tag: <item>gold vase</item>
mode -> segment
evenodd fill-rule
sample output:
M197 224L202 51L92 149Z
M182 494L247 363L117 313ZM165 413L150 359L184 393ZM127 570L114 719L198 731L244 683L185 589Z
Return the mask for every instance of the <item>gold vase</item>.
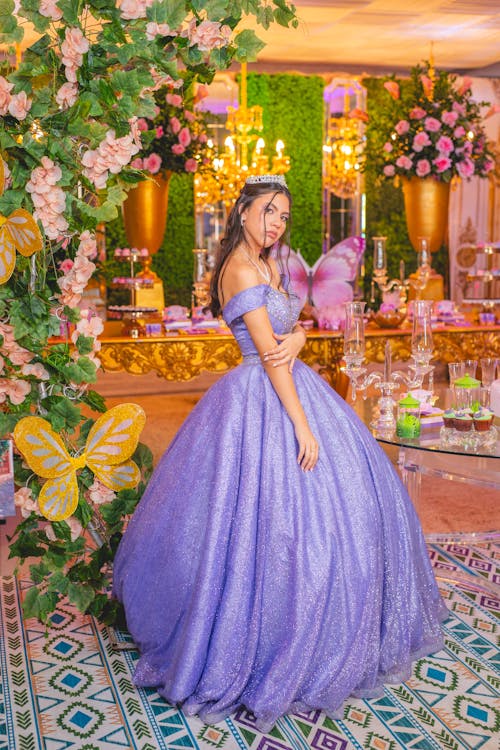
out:
M414 250L419 251L418 237L425 236L430 237L430 252L435 252L440 249L445 240L447 230L450 184L429 177L423 178L413 177L409 179L401 178L403 189L407 228L410 240Z
M172 171L163 171L140 183L129 191L127 197L122 206L122 210L127 238L130 246L139 248L146 247L151 255L156 253L161 246L165 232L167 219L169 182L172 175Z

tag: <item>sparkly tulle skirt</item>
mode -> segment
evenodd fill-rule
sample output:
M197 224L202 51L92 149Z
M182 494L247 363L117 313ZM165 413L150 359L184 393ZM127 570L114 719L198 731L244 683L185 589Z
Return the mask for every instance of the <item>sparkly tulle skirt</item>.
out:
M256 715L260 727L267 730L281 714L318 707L335 716L347 696L376 696L384 682L401 682L409 676L412 659L441 649L440 621L447 615L435 583L418 519L404 488L382 449L350 408L314 371L298 360L293 371L296 388L321 452L315 470L303 473L297 463L297 449L293 426L260 364L242 364L213 386L196 406L162 458L119 546L114 565L114 594L124 603L128 627L141 653L134 677L135 685L154 687L169 701L213 724L243 705Z

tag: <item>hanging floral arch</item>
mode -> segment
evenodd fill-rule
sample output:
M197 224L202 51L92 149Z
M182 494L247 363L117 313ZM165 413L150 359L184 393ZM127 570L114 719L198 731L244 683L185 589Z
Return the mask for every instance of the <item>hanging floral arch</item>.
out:
M11 545L11 557L36 559L30 570L33 585L25 598L25 614L45 621L64 595L81 610L110 623L118 617L117 604L107 595L108 573L126 519L140 499L151 469L151 452L136 441L142 418L138 412L126 418L136 422L120 467L99 466L88 445L102 420L117 420L116 414L90 386L96 379L102 322L78 307L85 287L96 267L98 225L115 218L129 188L145 177L132 163L142 151L140 119L155 119L155 91L167 85L182 93L194 80L208 84L216 71L227 68L233 60L252 60L264 45L252 30L238 30L246 12L266 28L273 22L296 26L295 7L285 0L127 0L88 0L0 0L0 43L7 52L0 65L0 437L14 436L17 441L15 459L16 502L25 518L16 529ZM33 437L54 447L67 474L51 477L33 456ZM51 504L58 487L71 482L72 504ZM17 67L14 45L21 44L28 28L37 39L26 48ZM138 470L134 485L120 485L118 479L132 462ZM100 413L97 419L86 417L84 410Z

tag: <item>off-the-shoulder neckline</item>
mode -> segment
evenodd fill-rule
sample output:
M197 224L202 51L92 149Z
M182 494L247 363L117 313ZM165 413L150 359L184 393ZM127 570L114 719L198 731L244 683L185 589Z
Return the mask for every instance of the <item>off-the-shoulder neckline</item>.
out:
M222 309L222 315L226 311L227 307L239 296L244 293L257 288L264 287L277 293L286 296L286 293L276 288L269 284L262 283L256 285L245 288L233 295L224 306Z

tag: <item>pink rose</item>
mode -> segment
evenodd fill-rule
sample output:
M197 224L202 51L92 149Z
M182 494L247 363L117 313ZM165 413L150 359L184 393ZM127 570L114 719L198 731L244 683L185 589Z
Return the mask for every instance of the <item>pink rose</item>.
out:
M417 120L421 119L426 116L426 112L423 108L419 107L414 107L410 112L410 119L414 119Z
M170 105L179 108L183 105L183 101L182 97L178 94L167 93L166 98L166 102Z
M197 161L193 158L189 158L186 162L184 166L185 171L193 173L197 171L198 165Z
M435 132L439 131L441 127L441 123L435 118L431 117L427 117L424 122L424 126L428 132Z
M196 120L196 117L194 113L188 110L185 110L184 112L184 116L187 121L192 123L193 122Z
M169 123L170 123L170 127L173 133L176 134L181 130L181 124L178 118L174 116L175 117L171 117Z
M453 111L444 111L441 117L442 121L445 125L446 125L453 128L458 118L458 113Z
M146 26L146 36L149 41L153 40L158 36L167 36L174 35L167 23L148 22Z
M10 83L2 76L0 76L0 116L3 116L7 114L10 101L11 101L11 91L14 85L15 84Z
M190 46L196 45L203 52L209 52L214 49L223 47L229 44L232 34L231 28L216 21L205 20L198 24L196 22L197 19L193 18L189 23L187 30L182 33L188 36Z
M455 129L453 134L455 138L462 138L465 134L466 132L464 127L463 126L459 126L456 128Z
M419 152L425 147L429 146L431 143L429 136L425 131L421 131L415 135L413 140L412 147L414 151Z
M44 16L49 18L54 21L60 20L63 15L55 0L40 0L39 13Z
M135 159L131 161L130 166L134 169L141 170L144 168L142 159L138 157L135 158Z
M78 97L78 87L75 83L67 82L60 87L56 94L56 101L62 109L67 109L73 105L77 101Z
M406 156L402 154L396 161L396 166L403 169L408 170L413 166L412 160Z
M180 131L178 135L178 139L180 144L185 148L191 143L191 134L188 128L187 127L183 127Z
M31 384L24 380L15 379L11 379L8 386L7 395L9 396L10 400L13 405L20 405L25 399L28 394L31 390Z
M467 158L457 164L457 170L460 176L467 179L471 177L474 173L474 164L471 159Z
M75 541L79 537L80 537L83 531L83 528L79 521L73 516L64 520L68 525L70 529L71 541Z
M161 125L156 128L156 138L160 138L163 137L164 133L164 129Z
M418 177L423 177L429 174L431 170L431 165L427 159L421 159L417 161L416 168L416 173Z
M21 371L23 375L27 376L31 375L40 380L47 380L51 377L48 372L41 363L36 363L32 364L25 364L21 367Z
M450 158L444 155L440 155L435 159L433 161L434 166L435 165L437 173L441 173L449 169L452 165Z
M180 143L176 143L178 144L174 144L171 148L172 152L177 155L180 155L184 153L185 149Z
M388 153L392 152L393 150L393 146L390 142L386 142L383 147L383 150Z
M118 4L120 8L121 17L125 20L133 20L146 17L147 8L151 6L154 0L122 0Z
M483 171L487 173L491 171L494 167L495 163L492 159L488 158L487 158L484 163L483 167Z
M26 92L23 91L12 96L8 106L8 112L19 121L21 121L25 119L32 105L32 101L27 98Z
M395 169L394 165L387 165L383 168L383 172L385 176L390 177L394 176L395 172Z
M147 121L143 118L138 118L136 122L136 127L137 127L139 131L148 131L149 127Z
M157 153L153 153L144 159L144 169L148 171L152 174L158 173L161 168L162 163L161 158Z
M401 120L396 124L395 129L398 134L399 135L403 135L409 131L410 126L408 121L406 120Z
M449 154L454 150L454 146L453 142L450 137L445 136L441 136L436 143L436 148L437 146L438 151L444 154Z
M25 486L17 490L14 494L14 504L21 509L21 513L24 518L26 518L33 512L40 516L40 511L38 501L33 498L31 489Z
M90 259L94 259L97 255L97 245L95 235L88 230L84 230L81 234L79 238L79 244L77 252L77 256L83 256Z
M112 502L116 496L115 492L108 488L97 479L94 479L94 483L89 488L87 494L89 500L96 505L99 505Z
M63 261L59 264L59 269L62 273L67 274L72 268L74 264L73 260L68 258Z
M400 88L398 84L394 81L386 81L383 85L388 92L395 100L399 99L400 95Z
M199 144L200 143L205 143L208 141L208 137L206 133L201 133L198 137Z
M458 115L465 116L465 105L458 102L454 101L452 105L452 109L453 111L458 113Z

